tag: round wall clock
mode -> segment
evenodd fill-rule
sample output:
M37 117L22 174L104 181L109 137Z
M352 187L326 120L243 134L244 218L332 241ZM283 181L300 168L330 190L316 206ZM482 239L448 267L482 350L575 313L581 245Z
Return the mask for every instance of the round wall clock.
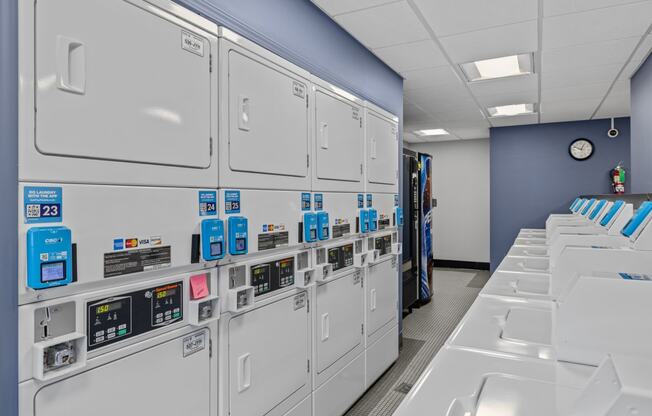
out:
M595 149L593 143L589 139L583 138L578 138L570 144L569 149L569 153L575 160L582 161L589 159L593 154Z

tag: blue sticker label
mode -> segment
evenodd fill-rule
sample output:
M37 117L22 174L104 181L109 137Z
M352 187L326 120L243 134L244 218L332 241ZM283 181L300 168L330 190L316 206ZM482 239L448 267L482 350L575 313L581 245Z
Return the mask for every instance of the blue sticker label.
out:
M124 240L122 239L114 239L113 244L113 250L123 250L124 248Z
M648 281L652 280L652 277L651 277L647 275L633 274L623 273L619 273L622 278L626 280Z
M241 206L240 205L240 191L236 190L226 190L225 193L225 210L226 214L240 213Z
M314 201L315 211L319 211L323 210L323 194L319 193L316 193L314 196Z
M217 205L216 207L217 199L217 195L216 191L199 191L199 215L202 216L217 215Z
M25 223L35 223L58 222L62 221L62 187L38 187L26 186L24 189L24 211Z
M301 207L302 211L309 211L311 206L311 197L310 193L302 193L301 196Z
M397 207L399 206L399 196L400 195L396 194L394 196L394 206Z
M367 199L366 197L367 203L367 208L371 208L373 205L372 194L367 194Z
M360 209L364 208L364 195L362 194L358 194L358 208Z

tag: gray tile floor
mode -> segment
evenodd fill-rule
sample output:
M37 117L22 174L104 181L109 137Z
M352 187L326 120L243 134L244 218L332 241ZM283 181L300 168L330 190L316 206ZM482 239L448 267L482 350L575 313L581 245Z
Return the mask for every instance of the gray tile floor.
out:
M390 416L395 410L428 364L439 350L473 302L489 277L489 272L473 270L449 269L435 269L434 281L435 292L432 300L429 304L415 310L403 320L403 345L398 360L367 392L347 413L346 416Z

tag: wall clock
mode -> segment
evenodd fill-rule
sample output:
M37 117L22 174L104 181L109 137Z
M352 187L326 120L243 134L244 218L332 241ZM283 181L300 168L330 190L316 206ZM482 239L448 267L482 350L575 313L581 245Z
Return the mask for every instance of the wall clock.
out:
M594 151L594 145L589 139L583 138L578 138L571 143L569 147L569 152L572 158L578 161L583 161L589 159L593 155Z

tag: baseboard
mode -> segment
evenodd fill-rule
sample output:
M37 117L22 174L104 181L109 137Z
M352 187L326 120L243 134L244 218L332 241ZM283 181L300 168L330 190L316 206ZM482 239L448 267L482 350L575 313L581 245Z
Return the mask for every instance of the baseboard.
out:
M450 260L434 259L434 267L447 268L473 269L478 270L490 270L490 263L486 262L476 262L464 261Z

